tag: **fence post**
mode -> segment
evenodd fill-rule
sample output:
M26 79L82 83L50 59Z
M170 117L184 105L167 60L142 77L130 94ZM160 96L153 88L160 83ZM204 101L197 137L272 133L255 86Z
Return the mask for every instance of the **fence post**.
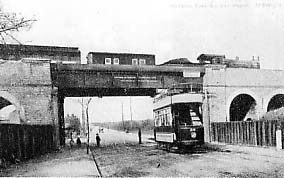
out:
M273 121L269 122L268 123L268 146L273 146L272 139L272 134L273 136L272 129L272 123Z
M280 150L281 148L282 150L282 132L281 121L278 121L277 125L276 134L276 148Z
M253 133L254 145L257 146L258 145L257 138L257 123L255 120L253 123Z
M17 143L17 159L22 160L22 150L21 152L22 149L21 139L22 141L21 137L22 138L20 134L20 128L21 130L20 126L17 125L15 128L16 128L16 133L17 141L16 145Z
M263 121L262 124L262 136L263 146L267 146L266 135L266 121Z
M205 91L205 98L203 104L203 117L204 133L204 141L208 143L209 142L211 142L210 133L211 127L210 116L210 112L209 97L207 92L208 92L206 88Z
M211 142L214 142L215 140L215 127L214 123L211 123Z

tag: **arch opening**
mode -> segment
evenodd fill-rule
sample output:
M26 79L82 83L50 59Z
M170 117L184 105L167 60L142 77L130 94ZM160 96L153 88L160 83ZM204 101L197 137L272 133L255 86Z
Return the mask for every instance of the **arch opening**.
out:
M8 106L13 104L11 102L7 100L2 97L0 97L0 110L5 107L7 107Z
M0 123L11 123L20 124L20 119L19 114L16 110L16 106L6 99L2 97L0 97Z
M230 105L229 113L230 115L230 121L236 121L253 120L256 116L256 100L251 96L247 94L239 94L241 95L237 95L232 101Z
M270 100L267 107L267 112L277 109L282 108L280 107L284 107L284 94L276 94L278 95L274 95Z

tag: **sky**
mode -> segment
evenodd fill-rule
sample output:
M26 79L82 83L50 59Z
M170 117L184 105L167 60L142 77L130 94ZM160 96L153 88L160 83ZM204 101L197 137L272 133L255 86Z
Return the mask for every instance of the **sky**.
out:
M93 97L89 105L89 111L90 121L95 122L109 122L122 121L122 117L125 120L131 120L144 120L153 118L152 109L153 104L152 102L152 98L148 97L136 97L104 97L103 98ZM65 115L74 113L76 115L80 118L82 113L81 106L78 101L81 98L75 97L67 97L64 102L64 109ZM85 101L89 100L86 96ZM131 102L131 107L130 105ZM131 115L132 112L132 117Z
M28 18L35 17L37 21L29 31L23 31L15 34L18 40L25 44L36 45L47 45L79 47L82 57L82 63L86 62L85 57L89 51L101 52L144 53L155 54L157 65L173 58L185 57L194 62L201 53L225 54L227 58L233 58L237 56L242 60L251 60L253 56L259 56L261 68L270 69L279 69L284 70L284 1L280 0L118 0L46 0L1 0L4 11L16 12ZM109 103L110 101L116 105L122 100L129 104L129 98L103 99L93 106L99 108L98 103ZM150 102L152 98L144 98L146 104ZM137 99L138 105L144 102ZM119 106L114 113L118 114Z

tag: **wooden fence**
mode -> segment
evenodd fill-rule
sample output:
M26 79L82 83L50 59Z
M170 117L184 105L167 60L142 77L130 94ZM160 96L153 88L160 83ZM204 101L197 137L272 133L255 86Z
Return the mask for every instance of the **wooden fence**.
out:
M1 163L6 162L14 163L18 161L26 160L40 155L44 154L53 150L56 148L55 136L54 131L54 127L50 125L28 125L6 124L0 124L0 155Z
M276 146L276 130L278 126L280 129L282 124L283 126L283 123L276 120L270 120L268 121L252 121L244 122L246 121L240 122L217 122L211 123L211 141L216 142L220 142L234 144L242 144L260 146ZM283 139L283 134L282 136ZM283 129L282 132L283 133Z

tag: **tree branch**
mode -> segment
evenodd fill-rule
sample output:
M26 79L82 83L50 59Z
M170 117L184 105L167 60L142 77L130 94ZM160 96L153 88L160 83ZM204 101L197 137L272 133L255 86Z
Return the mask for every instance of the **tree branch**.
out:
M35 19L26 19L23 17L18 16L16 13L10 13L2 12L0 8L0 34L3 41L6 42L6 37L10 38L15 41L21 44L13 35L12 32L19 31L25 28L26 28L30 29L32 25L35 21L38 21Z
M4 33L9 36L14 40L20 44L23 44L13 36L11 34L7 33L7 31L4 32Z
M21 28L27 27L31 24L28 23L34 22L37 20L26 20L24 21L23 21L19 23L9 27L4 26L6 27L3 28L1 27L0 33L10 31L17 30L17 31Z

